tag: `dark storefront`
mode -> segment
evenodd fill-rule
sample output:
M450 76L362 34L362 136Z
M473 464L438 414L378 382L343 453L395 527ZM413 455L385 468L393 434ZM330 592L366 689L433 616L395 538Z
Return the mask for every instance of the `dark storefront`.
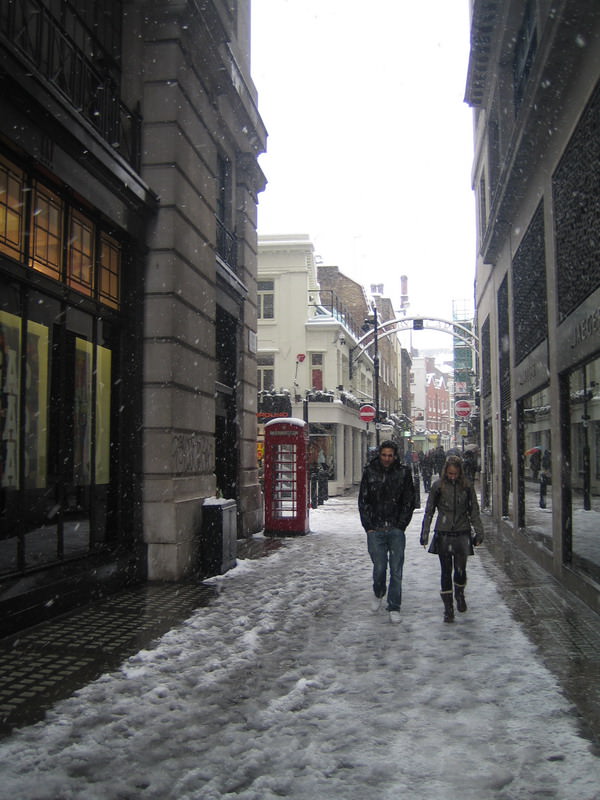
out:
M67 187L5 151L0 158L0 599L4 611L3 630L12 631L26 612L20 596L34 594L33 604L46 603L52 613L57 599L51 587L71 576L107 569L113 576L137 573L132 535L135 495L129 433L136 411L125 399L135 377L135 359L129 345L123 298L129 294L125 266L130 263L127 239L93 208L85 206ZM84 591L73 586L72 592L93 593L95 580L89 579ZM115 569L119 549L125 557L125 570ZM70 592L60 594L65 605Z

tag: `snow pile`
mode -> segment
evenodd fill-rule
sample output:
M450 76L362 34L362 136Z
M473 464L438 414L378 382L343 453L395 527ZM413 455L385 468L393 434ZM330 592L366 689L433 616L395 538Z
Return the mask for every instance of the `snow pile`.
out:
M438 590L438 561L417 545L421 515L418 511L409 529L401 625L390 625L386 613L369 614L371 569L354 499L335 498L311 514L312 535L288 541L268 558L244 562L214 582L219 589L218 599L162 638L156 649L141 651L113 674L106 675L55 707L46 722L26 728L0 744L2 771L0 797L23 800L131 800L144 797L159 800L273 800L284 797L295 800L436 799L455 796L465 800L524 800L536 796L558 800L592 800L600 797L600 761L591 754L589 743L578 735L574 714L502 601L476 556L469 560L468 613L444 626Z

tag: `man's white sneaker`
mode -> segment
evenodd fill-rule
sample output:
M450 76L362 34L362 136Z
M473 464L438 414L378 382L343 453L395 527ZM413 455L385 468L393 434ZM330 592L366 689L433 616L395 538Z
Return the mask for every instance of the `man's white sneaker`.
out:
M381 609L383 601L383 598L379 598L375 597L371 600L370 608L373 613L376 613Z
M401 622L401 616L399 611L398 611L392 610L394 611L390 611L390 622L396 624Z

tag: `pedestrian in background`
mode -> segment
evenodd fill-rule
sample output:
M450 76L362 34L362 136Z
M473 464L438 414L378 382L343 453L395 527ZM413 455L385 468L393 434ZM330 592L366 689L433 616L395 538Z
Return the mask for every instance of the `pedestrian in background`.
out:
M428 552L438 555L441 569L441 596L444 606L444 622L454 622L453 586L458 612L465 612L467 608L464 592L467 580L467 557L474 554L473 545L478 546L483 541L484 535L477 497L471 482L465 477L461 458L457 456L450 456L446 459L441 477L432 484L424 514L420 538L420 545L427 546L433 517L437 509L437 516L434 528L434 534ZM471 527L475 532L475 537L471 540Z
M468 450L464 452L463 461L463 465L465 476L471 483L475 480L475 476L477 463L476 454L472 450Z
M537 482L541 465L541 452L539 448L531 454L529 463L532 474L533 480Z
M440 444L434 451L434 470L441 476L444 466L446 457L446 453Z
M425 455L421 464L421 471L423 479L423 488L425 492L429 492L431 487L431 483L433 474L433 458L431 452Z
M541 460L541 470L539 478L540 484L540 503L539 501L540 508L546 508L547 487L551 484L551 456L550 451L546 449Z
M399 623L402 592L402 579L406 539L405 530L411 520L415 504L415 492L411 468L399 462L396 442L388 440L381 443L377 456L368 463L364 470L359 490L358 505L362 525L367 534L368 551L373 564L373 586L374 598L370 609L375 613L382 607L387 588L387 609L390 614L390 622ZM389 565L389 587L386 581Z

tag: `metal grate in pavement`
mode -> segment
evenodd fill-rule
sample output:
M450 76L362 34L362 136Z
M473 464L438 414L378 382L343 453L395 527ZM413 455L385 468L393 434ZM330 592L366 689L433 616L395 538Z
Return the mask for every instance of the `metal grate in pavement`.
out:
M199 583L183 584L156 584L152 583L122 591L100 603L82 608L0 641L0 735L6 735L13 728L39 721L57 700L70 696L74 691L107 671L117 668L119 664L189 617L196 608L207 605L215 595L215 589Z

